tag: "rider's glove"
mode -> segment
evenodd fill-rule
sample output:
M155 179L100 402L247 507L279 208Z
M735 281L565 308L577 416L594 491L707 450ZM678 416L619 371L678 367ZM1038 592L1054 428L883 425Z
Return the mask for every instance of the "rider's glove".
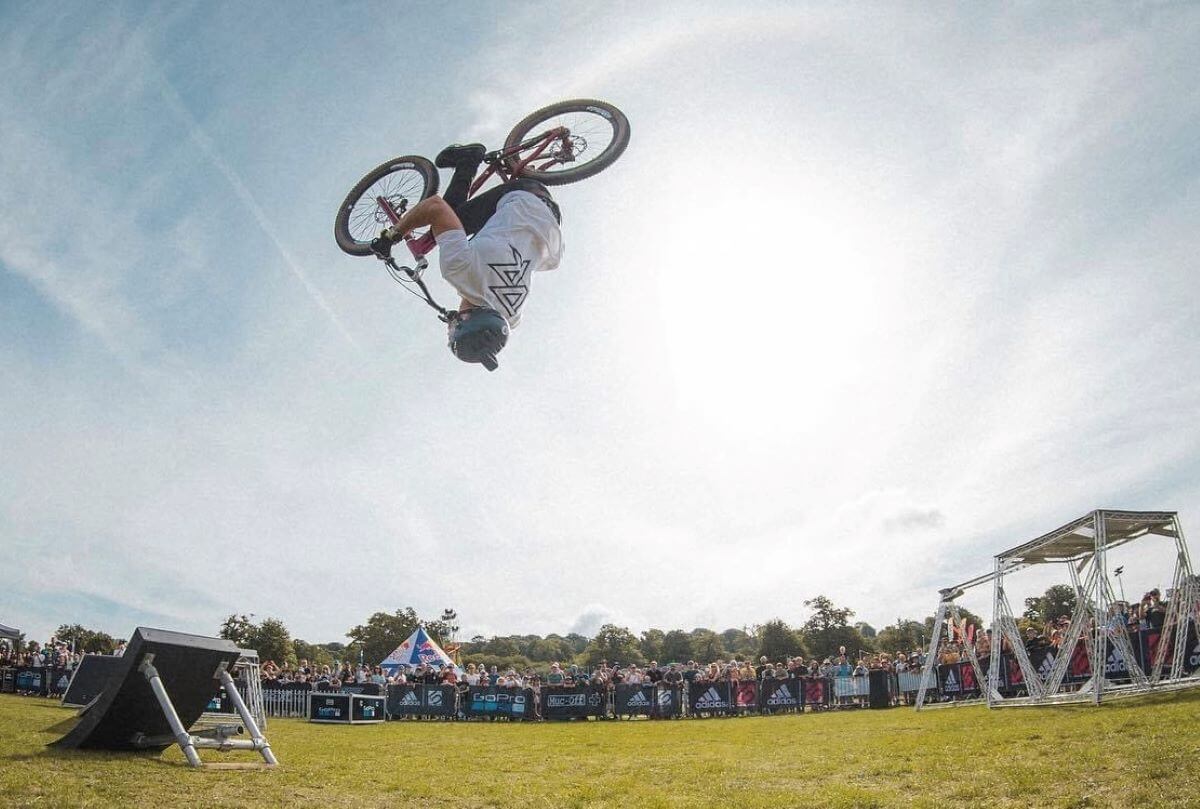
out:
M394 241L390 235L390 228L381 232L380 236L373 240L370 244L371 251L378 257L382 259L386 259L391 257L391 251Z

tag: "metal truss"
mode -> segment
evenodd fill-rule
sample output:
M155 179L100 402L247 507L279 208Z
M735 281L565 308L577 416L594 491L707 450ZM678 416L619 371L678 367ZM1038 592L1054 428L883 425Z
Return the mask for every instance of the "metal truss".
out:
M955 600L968 588L993 582L992 651L985 689L982 669L973 647L966 650L989 707L1089 702L1097 705L1104 699L1200 686L1200 668L1191 676L1185 676L1189 620L1200 630L1200 577L1193 575L1187 546L1177 513L1096 510L1032 541L995 556L994 572L942 591L916 702L917 709L945 704L973 704L982 699L926 704L927 690L936 679L937 654L947 616L962 623ZM1118 601L1108 577L1106 553L1113 548L1154 534L1175 541L1176 555L1172 589L1161 635L1148 671L1139 664L1125 622L1111 607ZM1048 564L1066 564L1077 603L1052 664L1043 673L1033 666L1005 591L1005 576L1027 567ZM1010 648L1022 673L1025 696L1003 697L1000 688L1002 650ZM1075 650L1082 641L1093 674L1080 686L1065 683ZM1118 684L1108 679L1107 664L1110 657L1123 663L1129 682Z

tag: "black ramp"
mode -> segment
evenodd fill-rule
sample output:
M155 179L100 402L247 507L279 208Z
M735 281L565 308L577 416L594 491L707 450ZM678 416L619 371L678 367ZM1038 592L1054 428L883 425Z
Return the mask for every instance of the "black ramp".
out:
M98 696L111 675L121 664L123 658L107 655L86 655L81 660L74 672L67 689L62 698L62 705L68 707L83 707Z
M153 654L153 663L184 727L190 727L201 715L219 687L218 670L222 663L231 668L241 655L237 645L228 640L139 627L133 634L119 666L112 669L100 695L70 733L52 744L64 748L96 748L118 750L163 750L174 741L152 745L135 745L134 739L141 735L171 737L172 731L148 681L138 669L149 655Z

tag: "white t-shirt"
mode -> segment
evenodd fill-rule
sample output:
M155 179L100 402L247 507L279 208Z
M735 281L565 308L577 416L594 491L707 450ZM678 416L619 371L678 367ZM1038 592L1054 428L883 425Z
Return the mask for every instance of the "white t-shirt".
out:
M522 308L527 298L533 272L552 270L558 266L564 250L559 226L547 205L533 193L512 190L501 198L493 215L471 241L462 230L447 231L436 237L440 252L440 269L444 278L470 303L495 309L507 318L511 328L519 324Z

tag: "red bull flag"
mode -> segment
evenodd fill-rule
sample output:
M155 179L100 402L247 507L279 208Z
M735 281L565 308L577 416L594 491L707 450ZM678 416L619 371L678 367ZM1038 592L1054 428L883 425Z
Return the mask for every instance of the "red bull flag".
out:
M410 668L420 665L433 665L438 668L447 664L458 668L446 653L427 633L421 625L410 636L382 661L381 666L389 675L394 674L404 664Z

